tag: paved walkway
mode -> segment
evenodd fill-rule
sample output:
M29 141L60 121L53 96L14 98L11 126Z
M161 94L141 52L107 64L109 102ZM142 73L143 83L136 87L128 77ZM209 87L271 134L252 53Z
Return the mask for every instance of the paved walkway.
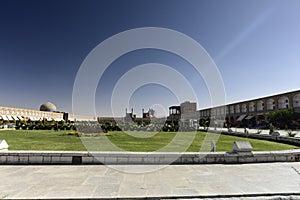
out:
M176 197L185 198L195 197L197 198L206 197L213 199L214 197L240 199L245 196L258 199L271 199L276 197L274 196L267 197L263 195L275 195L288 198L292 197L296 199L300 199L300 163L267 163L265 164L225 165L171 165L161 169L154 171L155 165L132 166L79 165L61 166L55 165L28 165L24 166L8 165L0 166L0 198L20 199L45 199L96 198L143 198L147 197L168 198L172 198ZM143 171L148 173L129 173L124 171Z

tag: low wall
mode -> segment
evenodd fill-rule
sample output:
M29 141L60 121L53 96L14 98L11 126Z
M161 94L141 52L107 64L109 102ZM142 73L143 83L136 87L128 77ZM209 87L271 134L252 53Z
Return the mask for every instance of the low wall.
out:
M138 152L134 153L122 152L88 152L44 151L6 151L0 152L0 164L109 164L113 165L124 164L229 164L250 163L273 162L296 162L300 161L300 149L295 150L275 151L268 151L244 153L211 152L209 153L194 153L196 152L188 153L168 153L170 152L162 153L150 153Z
M299 146L300 146L300 138L291 137L281 136L277 136L277 137L269 135L262 134L248 133L230 132L221 132L221 134L228 135L236 136L240 137L244 137L256 139L266 140L278 142L288 144Z

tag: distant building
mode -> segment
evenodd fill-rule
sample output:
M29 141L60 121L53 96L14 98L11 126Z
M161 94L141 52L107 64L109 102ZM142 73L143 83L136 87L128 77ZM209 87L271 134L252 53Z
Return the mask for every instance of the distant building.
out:
M197 110L197 103L194 102L192 103L188 101L185 102L180 104L181 114L181 120L183 121L198 120L199 118L199 112Z
M142 117L140 118L135 116L137 115L133 113L133 108L132 108L130 113L127 112L127 108L126 111L125 115L124 120L125 123L134 122L141 123L143 122L150 123L151 119L150 120L151 116L150 110L149 108L148 112L144 112L144 109L142 109Z
M169 115L167 119L169 121L179 121L181 118L181 107L179 106L172 106L170 107L169 108Z
M289 109L293 109L295 112L300 113L300 89L295 91L289 92L268 96L235 103L228 104L225 106L219 106L211 108L203 109L199 111L200 119L224 119L226 124L229 124L233 126L241 125L251 127L263 125L267 123L266 114L273 111L280 110Z
M181 114L188 114L193 113L197 111L197 103L193 102L186 101L186 102L180 104L181 112Z
M133 114L133 109L132 107L131 112L128 113L127 111L127 107L126 110L124 120L125 123L134 122L135 122L136 118L136 116L137 115Z
M56 111L57 108L56 107L53 103L49 102L47 102L43 104L40 106L40 111L52 112Z
M36 110L20 108L8 107L4 106L0 106L0 120L12 122L13 121L38 121L42 120L53 121L51 120L58 121L69 121L67 120L74 121L96 121L96 118L91 116L86 116L76 115L58 111L57 110L56 106L52 103L50 102L46 102L40 106L40 110Z
M29 120L33 121L37 121L45 119L49 121L56 120L54 121L59 121L63 120L63 113L53 111L56 110L56 106L53 104L49 102L46 103L41 105L41 111L21 108L8 107L0 106L0 120L7 121L17 121L21 120L21 121L25 120L25 121Z
M186 101L186 102L181 103L180 106L173 106L169 107L169 115L167 119L169 121L176 121L180 122L180 125L183 126L193 127L198 124L199 118L199 113L197 110L197 103L193 102Z
M197 104L194 102L189 102L189 101L181 103L180 106L169 106L169 115L167 119L169 121L178 121L181 125L193 127L201 120L213 120L215 124L223 125L238 126L245 126L249 127L262 126L266 125L268 122L266 118L266 114L273 111L280 110L289 109L293 109L295 113L300 113L300 90L295 90L297 91L288 92L269 96L250 100L233 103L222 106L218 106L210 108L205 109L197 110Z

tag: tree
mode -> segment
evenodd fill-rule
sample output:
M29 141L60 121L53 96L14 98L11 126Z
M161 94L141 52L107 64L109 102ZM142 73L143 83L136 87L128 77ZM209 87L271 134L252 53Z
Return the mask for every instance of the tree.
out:
M268 112L266 116L267 116L267 120L271 123L280 128L285 128L285 126L287 126L289 127L292 122L295 116L294 113L295 112L291 109L288 109L284 110L279 110L272 112Z
M209 126L210 124L210 119L202 119L204 118L200 119L199 124L200 126L204 127L204 128L206 131Z

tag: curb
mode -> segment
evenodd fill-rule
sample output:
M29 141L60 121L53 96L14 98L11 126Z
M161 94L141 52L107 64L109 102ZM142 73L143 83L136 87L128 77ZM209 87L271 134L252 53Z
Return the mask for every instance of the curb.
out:
M142 152L93 152L59 151L0 151L0 165L18 165L39 164L46 165L51 164L55 165L57 164L74 165L79 164L88 165L92 164L123 165L154 165L177 164L181 165L190 164L233 164L256 163L279 162L300 162L300 149L295 149L293 150L274 151L242 152L238 153L228 152L187 152L183 153L169 152L156 152L152 153Z

